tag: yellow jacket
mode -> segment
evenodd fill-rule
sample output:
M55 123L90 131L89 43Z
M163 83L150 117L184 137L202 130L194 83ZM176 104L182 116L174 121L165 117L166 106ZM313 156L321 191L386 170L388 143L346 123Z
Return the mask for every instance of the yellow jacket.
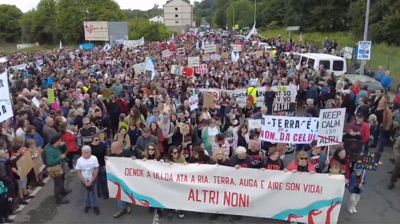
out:
M251 98L249 97L251 96L253 100L252 100L254 105L257 105L257 89L254 87L248 87L246 93L247 99Z

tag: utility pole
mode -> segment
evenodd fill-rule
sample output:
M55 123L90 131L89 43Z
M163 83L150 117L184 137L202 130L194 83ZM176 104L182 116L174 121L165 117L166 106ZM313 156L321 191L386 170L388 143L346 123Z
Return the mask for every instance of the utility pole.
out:
M256 22L256 15L257 5L256 7L257 3L257 0L255 0L254 3L254 25Z
M367 0L366 9L365 17L364 32L363 41L367 41L368 39L369 20L370 8L370 0ZM363 75L365 71L366 61L364 60L361 61L360 74Z

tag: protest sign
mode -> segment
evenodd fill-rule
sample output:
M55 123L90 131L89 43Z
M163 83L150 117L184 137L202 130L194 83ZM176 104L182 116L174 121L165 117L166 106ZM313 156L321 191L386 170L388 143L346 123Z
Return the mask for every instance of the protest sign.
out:
M225 59L229 59L230 56L229 53L226 52L222 52L221 57Z
M162 51L162 58L167 58L171 56L172 54L173 53L169 50L166 50Z
M256 129L261 128L262 124L261 126L261 119L249 119L247 120L248 124L249 130L252 130Z
M324 109L320 110L319 123L320 124L318 132L318 146L325 146L336 145L341 144L343 136L343 132L345 119L346 108L335 108L331 109Z
M144 43L144 37L140 38L142 39L134 40L124 40L124 45L129 48L133 48L144 45L145 41Z
M198 100L198 96L199 95L195 94L191 96L190 95L189 102L190 106L190 110L192 110L192 111L198 108L199 98Z
M41 153L36 153L38 154L35 154L33 159L32 160L33 165L33 169L36 175L38 175L42 172L45 167L44 163L43 165L43 161L42 158Z
M277 96L277 102L275 103L285 103L289 102L292 103L296 103L297 90L297 86L284 86L278 87L279 86L274 86L270 88L274 91L280 96L279 100ZM209 89L201 88L197 91L202 92L210 92L219 93L215 95L218 102L221 91L222 92L226 92L227 94L230 98L235 97L237 103L240 107L244 107L247 98L246 94L246 90L245 88L241 89L231 90ZM264 95L268 88L264 87L257 87L257 107L261 107L264 103L265 98Z
M215 108L214 95L215 94L210 93L206 93L205 95L204 93L203 100L203 107L208 108L214 109Z
M234 138L234 134L237 133L238 129L238 127L236 127L230 126L226 131L222 133L226 142L232 147L233 146Z
M256 51L256 57L259 58L263 56L264 52L265 51Z
M32 169L33 167L32 155L31 155L30 151L26 151L24 155L20 157L16 163L19 173L19 177L22 179L26 177Z
M9 118L13 117L13 112L12 103L10 98L9 85L8 80L7 71L6 71L1 74L0 75L0 122L2 122L8 119Z
M211 60L213 61L217 61L221 60L221 55L216 54L212 54L211 56Z
M242 45L231 45L233 53L234 52L241 52L242 50Z
M215 44L211 44L207 45L204 45L204 53L215 53L217 49Z
M200 58L198 57L188 57L188 67L198 67L200 64Z
M296 221L303 223L308 223L309 212L318 210L322 215L312 217L314 223L324 223L337 224L345 187L344 175L307 174L268 170L260 172L256 169L235 169L231 167L224 166L189 164L188 165L163 163L152 161L133 160L129 158L123 158L109 157L106 162L106 167L109 193L111 198L143 206L164 209L183 209L187 211L260 217L281 220L293 220L293 216L297 216Z
M178 48L177 50L177 54L180 55L185 55L185 48Z
M311 142L315 139L317 139L318 127L318 118L296 117L274 116L263 116L262 123L261 140L270 142L283 143L303 144L307 144Z
M355 166L354 164L354 169L363 169L376 171L378 167L381 156L381 154L380 153L366 152L361 152L357 161L356 162Z
M292 103L288 102L289 103L275 103L272 108L272 115L281 116L295 116L296 108L297 110L297 105L296 103Z
M137 63L139 64L134 64L133 67L134 71L135 69L135 74L139 74L144 72L145 70L145 63Z
M207 64L200 64L199 66L195 68L195 73L200 74L207 74L208 70L208 68Z
M176 65L172 65L171 68L171 74L180 75L182 75L182 72L183 66Z

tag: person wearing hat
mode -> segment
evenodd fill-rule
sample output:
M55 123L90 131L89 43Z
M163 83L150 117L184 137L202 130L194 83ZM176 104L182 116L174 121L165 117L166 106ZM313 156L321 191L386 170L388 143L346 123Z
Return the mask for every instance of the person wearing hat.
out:
M359 200L360 200L360 196L364 193L363 185L365 184L365 170L364 173L362 169L354 168L353 172L350 176L349 186L348 187L350 195L349 201L348 206L349 204L349 213L354 214L352 213L357 213L356 206Z
M53 178L54 184L54 192L57 205L58 204L67 204L70 202L67 200L63 197L71 192L71 191L65 188L64 185L65 177L65 173L63 169L63 162L66 156L67 148L65 144L61 139L61 134L55 134L50 138L49 143L44 149L42 155L43 162L46 167L49 176Z
M369 124L364 121L364 114L360 111L356 113L356 120L350 123L349 125L349 129L351 129L355 126L358 127L358 131L361 135L362 140L364 145L362 150L364 151L367 146L368 148L368 144L371 133L370 132Z

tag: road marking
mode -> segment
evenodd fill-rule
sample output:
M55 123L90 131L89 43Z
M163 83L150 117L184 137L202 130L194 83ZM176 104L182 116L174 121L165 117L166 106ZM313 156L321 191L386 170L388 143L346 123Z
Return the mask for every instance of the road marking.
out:
M383 162L379 161L379 164L385 164Z
M43 187L39 186L38 186L31 192L30 196L36 196L37 194ZM28 206L26 205L19 205L18 209L16 209L16 212L19 213L22 211L25 206ZM50 179L50 177L45 177L47 178L43 179L43 183L47 184L47 183ZM14 215L10 215L9 218L9 219L14 220L18 214ZM28 199L25 201L27 201L29 205L29 202L33 199Z
M155 211L152 224L160 224L160 218L158 213L157 212L157 208L155 208Z

